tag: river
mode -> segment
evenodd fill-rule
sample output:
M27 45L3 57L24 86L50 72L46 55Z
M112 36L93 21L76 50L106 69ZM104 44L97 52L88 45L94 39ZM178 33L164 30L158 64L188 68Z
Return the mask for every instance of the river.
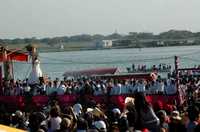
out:
M139 49L135 48L123 49L113 49L97 50L77 51L63 52L59 52L39 53L39 58L41 61L41 68L43 73L53 78L57 77L61 78L63 73L66 71L78 70L94 68L109 67L118 67L122 72L126 71L126 67L131 67L132 64L146 64L147 66L151 66L155 64L163 63L172 65L174 67L174 55L180 56L180 67L191 67L195 65L200 65L200 46L176 46L174 47L169 47L149 48L145 48ZM15 79L25 79L31 71L31 63L14 62L14 69Z

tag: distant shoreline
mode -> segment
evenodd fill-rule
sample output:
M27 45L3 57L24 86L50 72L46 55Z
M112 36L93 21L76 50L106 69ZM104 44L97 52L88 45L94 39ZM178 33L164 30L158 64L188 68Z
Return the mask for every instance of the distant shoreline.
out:
M181 47L185 46L183 47L196 46L200 46L200 44L198 45L180 45L166 46L162 46L152 47L154 46L150 47L135 47L127 46L121 47L123 46L118 47L106 48L79 48L73 49L75 48L71 49L70 48L68 49L44 49L38 48L38 51L41 53L57 52L68 52L79 51L83 51L98 50L104 50L119 49L136 49L151 48L157 48L164 47L162 48L167 47Z

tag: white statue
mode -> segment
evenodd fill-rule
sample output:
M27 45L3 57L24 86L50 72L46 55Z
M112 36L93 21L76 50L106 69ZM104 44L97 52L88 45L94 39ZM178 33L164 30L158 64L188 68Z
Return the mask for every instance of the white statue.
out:
M42 72L40 66L40 62L36 57L35 60L33 64L32 70L28 78L28 83L31 84L38 84L39 82L39 78L42 77Z

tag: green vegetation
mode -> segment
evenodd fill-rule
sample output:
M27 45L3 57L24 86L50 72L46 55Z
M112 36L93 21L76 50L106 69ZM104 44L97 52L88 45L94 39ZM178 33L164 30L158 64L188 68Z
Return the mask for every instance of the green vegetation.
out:
M149 47L170 46L194 45L199 45L200 43L200 32L192 33L194 32L183 30L168 30L170 31L160 33L160 34L156 35L152 33L144 33L146 32L139 33L135 32L131 32L127 35L123 35L116 33L114 33L110 35L105 36L100 34L90 35L86 34L71 36L66 36L50 38L45 38L39 39L34 37L32 38L28 38L20 39L22 38L10 39L0 39L0 44L8 46L10 48L24 48L26 45L31 44L37 44L40 51L53 51L74 50L95 49L96 47L95 43L96 41L105 40L113 40L113 44L112 48L127 48L131 47L132 48Z

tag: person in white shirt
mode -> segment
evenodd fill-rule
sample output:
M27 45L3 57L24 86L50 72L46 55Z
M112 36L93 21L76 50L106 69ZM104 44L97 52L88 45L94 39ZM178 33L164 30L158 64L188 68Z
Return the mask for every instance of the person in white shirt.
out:
M60 85L57 89L57 94L60 95L64 95L66 90L66 86L65 86L63 81L61 81Z
M120 95L122 92L122 84L120 83L118 83L116 87L116 95Z
M175 94L177 91L175 83L175 80L171 80L171 81L170 85L165 86L165 90L166 94L170 95L171 94Z
M56 106L55 106L51 108L50 113L49 124L50 122L50 130L48 131L53 132L60 129L60 124L62 120L60 116L58 115L60 115L60 111L58 107Z
M118 84L115 84L113 88L111 90L111 95L120 95L121 93L121 89L122 85L120 83L116 83Z
M144 81L140 80L139 81L138 85L137 89L138 87L137 92L145 92L145 86Z
M159 80L157 84L158 89L158 93L163 94L164 92L164 84L162 80Z
M128 94L129 92L129 85L127 81L124 81L121 88L121 94Z
M94 92L94 95L101 95L102 93L101 89L101 85L99 84L98 84L93 88Z
M157 92L157 86L156 82L152 81L150 85L150 86L149 90L151 94L156 94Z
M133 93L137 90L136 81L134 80L132 80L129 87L129 93Z
M108 91L107 90L105 83L101 83L100 86L101 84L101 91L102 93L100 94L105 94L103 95L107 94Z
M54 91L53 90L52 83L53 82L49 81L47 86L46 89L46 95L51 95Z

